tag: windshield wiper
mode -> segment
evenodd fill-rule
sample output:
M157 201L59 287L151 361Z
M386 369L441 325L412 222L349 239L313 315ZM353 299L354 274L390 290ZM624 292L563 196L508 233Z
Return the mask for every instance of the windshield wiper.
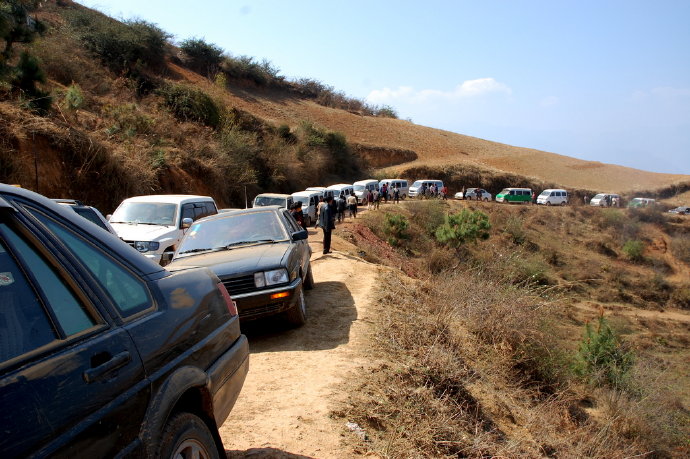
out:
M193 253L205 252L214 251L226 250L225 246L221 247L211 248L197 248L184 251L180 252L180 255L184 254Z
M225 246L227 249L232 249L230 248L238 246L242 245L259 244L268 243L272 243L277 242L273 239L259 239L261 240L242 241L234 242L229 244Z

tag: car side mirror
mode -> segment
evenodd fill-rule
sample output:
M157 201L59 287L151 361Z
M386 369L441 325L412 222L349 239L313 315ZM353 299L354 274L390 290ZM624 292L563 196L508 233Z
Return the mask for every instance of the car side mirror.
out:
M303 229L292 234L292 238L294 242L295 241L306 240L308 237L308 233L306 229Z
M105 217L108 222L109 222L112 216L112 214L107 214L106 217Z
M162 253L161 258L160 265L164 266L168 264L172 261L174 255L174 251L167 251Z
M192 218L187 217L182 219L181 228L183 229L187 229L191 226L193 222Z

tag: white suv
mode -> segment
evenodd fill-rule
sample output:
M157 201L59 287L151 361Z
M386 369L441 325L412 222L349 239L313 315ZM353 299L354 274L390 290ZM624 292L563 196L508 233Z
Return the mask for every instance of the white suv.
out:
M164 252L174 252L186 229L190 227L193 221L217 213L217 207L212 197L205 196L185 195L150 195L129 198L124 200L110 217L109 221L119 237L148 258L161 264Z

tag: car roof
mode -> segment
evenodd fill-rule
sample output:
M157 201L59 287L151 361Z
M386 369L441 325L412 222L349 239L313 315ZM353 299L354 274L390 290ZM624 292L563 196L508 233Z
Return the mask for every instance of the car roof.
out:
M321 194L321 192L319 191L312 190L308 191L299 191L291 194L291 196L303 196L310 197L312 196Z
M256 200L256 197L268 197L287 198L293 196L289 194L265 193L260 193L262 194L258 194L255 198Z
M364 184L375 182L375 183L379 183L379 181L375 179L365 179L367 180L362 180L354 182L353 185Z
M352 187L354 185L350 184L333 184L335 185L331 185L326 189L331 189L348 187Z
M193 223L195 224L208 221L216 220L238 215L247 214L266 212L274 212L283 211L287 210L283 207L275 205L271 205L269 206L265 206L243 209L232 210L211 215L198 220Z
M213 198L208 196L173 194L163 194L161 195L146 195L131 197L123 200L129 202L139 202L172 203L176 204L185 203L191 201L206 201L213 202Z

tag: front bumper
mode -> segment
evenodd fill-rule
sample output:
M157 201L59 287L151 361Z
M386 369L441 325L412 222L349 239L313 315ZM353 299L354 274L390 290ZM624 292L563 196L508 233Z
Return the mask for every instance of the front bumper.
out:
M213 401L213 409L216 425L219 427L224 423L232 409L239 395L248 372L249 360L249 352L248 341L245 335L240 335L236 342L214 363L208 371L209 380Z
M299 276L289 284L269 289L235 295L231 296L236 303L241 320L253 320L281 313L288 310L297 304L299 293L302 287L302 280Z

